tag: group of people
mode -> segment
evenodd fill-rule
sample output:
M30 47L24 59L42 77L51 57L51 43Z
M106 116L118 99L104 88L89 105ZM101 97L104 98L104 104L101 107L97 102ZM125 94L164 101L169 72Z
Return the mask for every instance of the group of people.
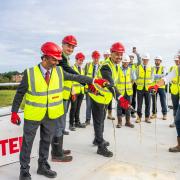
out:
M167 110L165 88L165 83L170 82L180 86L179 77L174 77L173 81L161 79L166 76L165 68L161 65L162 59L159 55L155 59L155 68L149 65L150 57L148 53L141 56L137 52L135 47L130 55L125 55L125 47L120 42L116 42L111 45L110 50L104 53L104 59L100 61L100 53L96 50L92 52L92 62L88 62L83 69L83 63L85 56L82 52L78 52L75 56L75 63L72 67L70 64L70 56L77 45L77 39L72 35L68 35L62 39L61 47L53 42L46 42L41 47L42 54L40 63L34 67L26 69L22 80L18 88L13 102L11 120L13 124L19 125L21 121L17 113L23 98L25 96L23 140L20 156L20 180L31 180L31 176L29 172L30 155L34 139L38 128L40 127L40 136L39 151L38 168L37 173L46 177L53 178L57 176L56 172L52 170L48 162L49 150L51 144L51 159L55 162L67 162L72 161L71 150L67 150L63 149L63 143L64 135L70 134L66 127L66 116L69 108L69 130L74 131L78 128L84 128L90 124L91 116L92 113L94 132L94 137L93 144L97 146L97 154L107 157L112 157L113 153L107 147L111 144L103 138L104 126L104 121L106 117L106 111L108 111L108 119L114 120L112 113L112 99L114 98L117 103L117 128L122 128L122 118L124 115L126 121L125 126L132 128L135 126L130 122L131 117L136 118L136 123L140 123L142 118L142 110L143 98L145 98L145 122L150 123L150 118L155 118L157 113L156 100L158 99L152 96L153 103L152 116L150 114L151 90L159 93L162 107L163 119L167 119ZM80 119L80 112L82 101L86 94L86 119L83 123ZM171 86L171 92L175 93L176 88ZM173 74L174 69L177 76L177 68L171 68ZM174 117L178 108L174 108ZM180 142L176 149L180 150ZM137 103L137 118L135 113Z

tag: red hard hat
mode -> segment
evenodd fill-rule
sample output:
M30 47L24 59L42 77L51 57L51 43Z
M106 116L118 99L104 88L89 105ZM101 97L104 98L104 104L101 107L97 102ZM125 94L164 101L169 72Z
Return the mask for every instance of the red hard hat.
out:
M50 56L58 60L61 60L62 59L61 54L62 56L62 51L60 47L56 44L52 42L48 42L44 43L41 47L41 50L44 56L45 55Z
M120 42L117 42L112 45L110 50L112 51L110 52L115 52L124 53L125 52L125 48L124 47Z
M85 55L81 52L80 52L76 54L75 59L78 60L84 61L83 60L85 59Z
M76 38L72 35L69 35L65 37L64 38L62 41L62 43L69 44L75 46L77 46L77 42Z
M100 59L100 53L99 52L95 50L95 51L92 52L92 58L98 59L99 57Z

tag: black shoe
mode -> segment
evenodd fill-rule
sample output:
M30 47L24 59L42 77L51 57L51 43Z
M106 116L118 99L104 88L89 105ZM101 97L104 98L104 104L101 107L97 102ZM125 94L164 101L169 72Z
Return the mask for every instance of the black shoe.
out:
M104 141L100 144L106 145L104 146L109 146L111 144L107 141L103 140ZM95 138L93 141L93 145L98 146L99 144Z
M90 125L90 119L86 119L85 124L87 125L85 126Z
M97 154L99 154L105 157L112 157L113 155L113 153L107 149L107 147L103 145L99 146L98 147Z
M51 170L50 167L51 166L47 163L42 163L40 164L39 164L37 172L37 174L42 175L43 175L49 178L53 178L57 177L57 173L56 172Z
M19 180L31 180L31 176L29 172L30 171L21 171L20 173Z
M75 123L75 127L80 128L85 128L86 127L85 123L83 123L77 122L79 123Z
M71 125L69 126L69 130L73 131L77 131L76 130L75 126Z
M64 130L63 133L65 135L69 135L69 131Z

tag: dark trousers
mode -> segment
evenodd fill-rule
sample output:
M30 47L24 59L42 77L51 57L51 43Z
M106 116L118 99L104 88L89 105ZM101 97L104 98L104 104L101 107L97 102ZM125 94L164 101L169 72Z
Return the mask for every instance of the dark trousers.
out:
M108 105L108 110L110 110L111 112L112 108L112 100Z
M133 85L133 89L132 102L131 104L134 109L136 109L136 98L137 90L137 86L135 82ZM134 112L131 112L132 115Z
M122 110L124 109L120 107L118 103L117 105L117 116L122 116L123 112ZM124 98L128 100L131 105L132 97L133 96L128 96L126 93L124 96ZM125 110L125 114L127 118L129 118L131 113L131 111L129 110Z
M95 139L99 145L100 144L103 142L104 123L104 121L105 119L107 106L103 104L100 104L96 102L91 98L92 102L92 112L93 122L95 135Z
M27 171L31 167L29 166L30 160L30 156L34 139L38 128L40 125L40 134L39 153L39 158L38 160L39 164L47 162L49 154L49 148L53 133L54 133L55 125L55 121L57 120L50 120L46 114L43 120L41 121L32 121L26 120L24 121L23 136L22 148L20 154L20 160L21 170Z
M176 95L171 94L171 96L173 107L173 115L175 118L179 104L179 95L180 94Z
M142 90L137 90L137 103L138 105L137 109L137 113L140 118L142 117L142 111L143 97L145 100L145 117L149 118L150 114L151 97L150 93L148 91Z
M72 125L75 123L73 122L78 123L80 122L80 109L83 99L84 95L82 94L78 94L76 100L74 101L71 100L71 107L69 115L70 123L70 125Z
M178 137L180 137L180 105L179 103L177 113L176 114L175 123Z
M166 98L166 94L165 89L161 88L160 87L155 95L152 95L152 113L155 114L157 113L157 95L159 94L162 111L162 114L165 115L167 114L167 109Z
M91 99L88 93L86 95L86 120L90 120L91 119L91 115L92 107Z

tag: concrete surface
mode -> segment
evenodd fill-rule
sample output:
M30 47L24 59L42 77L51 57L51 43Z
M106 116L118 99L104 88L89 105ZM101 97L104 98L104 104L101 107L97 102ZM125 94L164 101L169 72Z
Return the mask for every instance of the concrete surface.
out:
M176 145L176 132L175 128L169 128L169 125L172 121L172 109L168 113L168 120L162 120L161 109L158 103L158 117L156 120L152 120L152 124L147 124L143 121L140 125L135 123L135 128L131 129L124 126L120 129L114 128L116 121L105 120L105 134L104 132L105 139L111 143L109 149L113 150L114 156L111 158L106 158L96 154L97 148L92 145L93 135L93 128L92 124L85 129L78 129L74 132L71 131L69 136L65 136L64 145L64 149L72 149L73 161L69 163L54 163L50 162L52 169L57 171L58 175L56 179L59 180L97 180L101 179L106 180L180 180L180 153L168 153L168 147ZM18 179L19 173L19 162L0 167L0 180L13 180ZM36 174L37 166L37 157L31 159L31 167L30 171L33 180L46 180L47 178ZM85 102L83 102L81 113L81 122L85 122ZM9 121L10 116L6 116L5 119ZM132 119L133 123L136 119ZM113 113L115 114L115 109Z

